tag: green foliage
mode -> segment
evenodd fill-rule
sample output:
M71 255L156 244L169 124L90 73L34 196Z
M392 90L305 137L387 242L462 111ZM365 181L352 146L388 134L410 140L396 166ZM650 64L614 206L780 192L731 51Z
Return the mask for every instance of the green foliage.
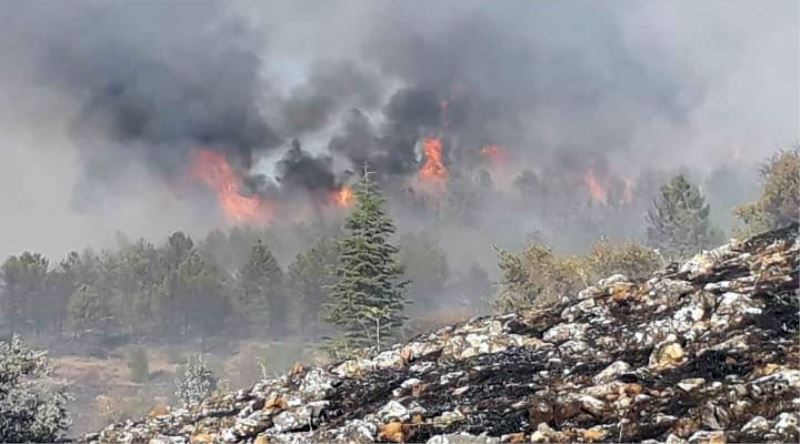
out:
M287 302L284 295L283 280L283 273L276 259L270 249L259 239L251 248L247 262L240 269L237 274L238 291L237 298L239 308L248 321L265 324L269 326L270 331L274 333L282 333L286 331L286 308Z
M287 289L292 304L295 308L299 329L302 334L317 334L322 306L329 296L331 288L336 283L336 270L338 258L338 252L336 243L329 240L322 239L308 251L298 254L288 268L287 277Z
M221 327L229 311L230 305L225 289L224 277L218 268L198 252L193 251L178 265L176 295L180 305L180 312L183 319L183 329L185 334L192 329L200 334L203 339Z
M216 390L219 380L214 374L206 365L201 356L199 356L195 359L188 359L185 365L181 366L178 370L175 382L176 386L176 398L185 405L192 405L198 403L210 395Z
M68 306L69 317L74 329L80 330L99 329L107 334L107 328L112 317L110 303L107 298L97 291L89 284L84 284L73 293L70 299Z
M13 336L10 342L0 342L0 442L54 442L60 440L71 423L66 407L68 398L61 390L55 389L47 390L39 377L47 376L50 371L44 353L34 351L24 345L18 336Z
M639 244L632 242L613 243L607 239L603 238L593 243L589 252L585 259L586 268L589 272L591 282L616 274L622 274L631 279L642 279L648 276L662 265L662 261L656 252Z
M497 311L504 312L522 309L537 305L557 302L563 298L571 298L591 283L614 274L623 274L631 279L644 279L661 265L661 258L652 250L632 242L613 243L604 238L593 244L589 252L582 256L560 256L554 253L551 248L540 244L535 244L528 247L519 254L514 254L498 248L499 266L503 274L499 287L499 291L492 300L492 305Z
M689 182L682 174L674 177L665 185L661 187L659 198L654 201L652 210L648 212L646 219L648 223L647 234L650 246L659 249L662 254L670 258L681 258L692 254L701 249L708 248L722 241L722 234L712 227L709 221L709 206L697 187Z
M150 377L149 364L149 359L146 350L142 347L131 347L126 354L126 362L130 375L130 379L134 382L139 382L139 383L148 381Z
M11 256L4 262L0 270L2 274L2 280L4 284L2 291L4 313L9 319L12 336L19 319L31 318L36 321L37 333L45 321L48 313L46 304L36 303L43 300L48 289L47 282L48 260L41 255L25 252L19 256Z
M556 303L560 297L573 294L585 287L589 275L580 257L561 257L555 254L550 247L539 245L531 245L520 254L514 254L501 249L496 249L499 256L499 267L503 274L500 284L500 290L491 303L496 310L503 312L525 308L538 304Z
M345 222L346 235L339 243L339 267L337 271L337 281L332 290L330 300L325 306L324 319L341 329L345 354L355 347L371 346L375 345L379 347L397 335L405 319L401 313L406 303L403 293L404 282L399 281L404 271L396 257L399 248L390 243L389 238L395 230L392 220L383 210L385 199L371 178L367 170L356 189L357 205Z
M761 173L763 184L760 197L754 202L743 205L734 209L734 214L746 225L740 234L745 235L781 228L793 222L800 220L800 143L792 149L781 151L774 156L763 166Z

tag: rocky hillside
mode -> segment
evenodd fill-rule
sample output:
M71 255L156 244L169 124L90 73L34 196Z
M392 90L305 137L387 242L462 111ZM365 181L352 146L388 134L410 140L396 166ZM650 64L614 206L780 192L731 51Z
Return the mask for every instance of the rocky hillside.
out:
M647 440L672 442L799 441L800 351L798 344L798 272L800 243L795 226L727 245L662 271L645 282L632 282L620 275L612 276L552 307L501 316L476 318L464 324L448 327L364 359L351 360L326 368L297 368L280 378L264 381L249 389L207 399L199 405L154 413L140 421L111 425L99 433L86 436L85 441L173 443L182 442L427 442L637 442Z

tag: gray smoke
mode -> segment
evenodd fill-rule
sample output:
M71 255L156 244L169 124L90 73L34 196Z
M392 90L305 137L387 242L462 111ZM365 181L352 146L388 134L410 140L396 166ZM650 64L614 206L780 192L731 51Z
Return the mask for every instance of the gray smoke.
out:
M608 178L616 196L623 192L622 178L637 179L645 190L648 171L686 166L705 175L733 156L742 170L798 138L798 5L794 3L730 3L508 2L488 4L475 1L437 3L411 1L383 4L343 2L309 5L293 2L74 2L69 4L5 2L0 7L0 93L14 108L0 113L0 126L9 135L2 146L12 161L0 174L32 196L48 194L66 202L54 211L78 233L88 216L105 230L168 232L190 223L200 232L219 222L206 207L198 209L185 173L192 152L203 147L223 152L235 168L248 175L247 189L275 192L263 165L281 189L332 189L339 185L347 172L368 162L391 192L399 193L420 165L419 138L441 136L445 144L445 161L458 183L486 174L478 151L486 144L502 144L512 155L513 167L507 174L558 180L560 188L579 189L587 167ZM54 216L45 201L4 197L3 207L43 219ZM500 229L521 222L497 219L515 209L493 202L472 211ZM537 194L538 201L559 207L561 200ZM57 194L34 177L58 181ZM21 216L8 224L26 229L28 217ZM305 144L287 148L296 137ZM713 189L726 189L717 177Z

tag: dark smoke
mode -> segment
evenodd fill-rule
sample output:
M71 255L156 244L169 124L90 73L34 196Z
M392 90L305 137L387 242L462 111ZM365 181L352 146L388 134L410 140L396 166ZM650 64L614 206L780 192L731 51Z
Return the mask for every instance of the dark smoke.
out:
M294 139L290 148L277 163L278 178L281 185L290 188L300 188L313 191L326 190L333 190L335 186L335 175L331 172L332 160L329 156L323 156L314 157L302 149L299 141Z
M75 125L77 133L101 130L121 149L143 151L146 161L169 175L186 165L186 154L199 146L210 146L228 153L233 162L244 169L250 167L254 151L270 149L279 145L282 139L264 117L260 103L269 89L260 76L261 62L254 44L257 40L254 32L236 22L218 18L225 12L219 3L196 3L189 5L144 2L140 3L86 3L67 5L11 5L8 14L33 21L47 22L48 26L22 30L22 37L41 42L41 46L35 47L42 59L36 72L46 84L63 88L78 100L81 111Z
M245 177L245 190L261 194L336 188L348 174L368 163L389 193L403 194L421 165L420 138L441 137L445 145L445 161L460 195L474 194L472 188L512 187L516 177L538 179L535 187L520 179L520 202L538 209L535 216L508 216L519 208L500 199L484 199L473 209L475 227L494 226L512 236L546 223L538 216L556 214L563 219L550 230L555 234L586 201L583 173L590 167L607 180L614 196L625 191L625 178L637 183L687 164L700 178L736 152L742 169L768 156L775 146L787 146L798 138L797 4L737 4L736 8L723 3L512 2L467 2L331 3L310 5L294 2L142 2L0 3L0 92L11 106L0 114L4 128L45 137L9 139L6 150L20 153L10 165L68 165L58 188L71 190L69 213L119 213L118 206L143 216L153 204L157 212L185 196L182 183L191 153L200 148L218 149ZM482 145L504 145L510 160L504 178L491 171L491 185L484 180L492 166L480 157ZM132 198L144 193L140 182L168 194L165 205ZM67 146L61 158L35 146L57 139ZM20 176L50 173L5 171L11 183L24 182ZM723 190L736 173L715 180L713 190ZM304 146L282 151L296 137ZM658 190L654 179L641 188ZM175 220L197 220L193 213Z

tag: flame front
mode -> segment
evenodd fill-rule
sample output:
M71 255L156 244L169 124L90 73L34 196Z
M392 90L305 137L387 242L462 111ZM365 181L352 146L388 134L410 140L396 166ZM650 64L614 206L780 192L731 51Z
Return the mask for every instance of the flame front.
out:
M440 138L425 138L423 141L423 149L425 156L425 161L419 172L419 177L423 182L436 184L442 186L446 183L449 175L445 165L444 167L442 152L443 146Z
M352 206L355 201L355 196L352 188L348 185L343 185L339 190L331 193L331 200L333 204L340 208L348 208Z
M608 189L600 180L596 175L593 169L589 167L584 177L584 181L590 194L594 200L603 204L603 205L607 205L608 201Z
M205 184L215 192L220 206L227 219L234 223L257 224L265 224L271 220L271 205L267 202L263 201L257 196L244 196L240 194L241 179L228 162L223 154L209 149L201 149L194 154L190 172L192 178Z

